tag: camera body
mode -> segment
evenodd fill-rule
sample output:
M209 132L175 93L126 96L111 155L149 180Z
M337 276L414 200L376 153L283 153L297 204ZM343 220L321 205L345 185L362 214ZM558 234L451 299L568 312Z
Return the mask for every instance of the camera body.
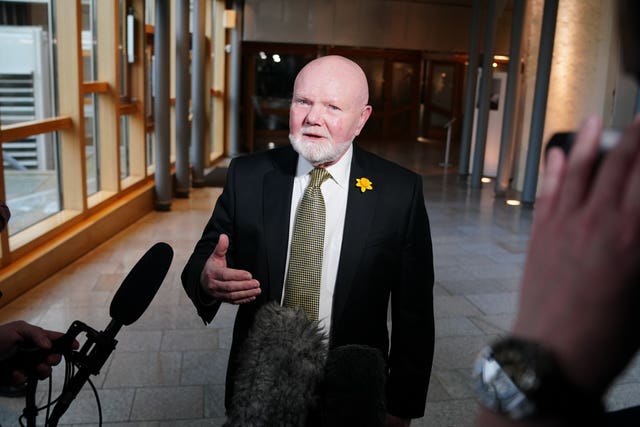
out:
M599 145L599 150L598 159L596 163L596 169L604 157L618 142L622 135L622 130L611 128L605 128L602 133ZM554 147L558 147L562 149L566 155L568 155L573 144L576 134L575 132L561 132L553 135L547 144L545 152Z

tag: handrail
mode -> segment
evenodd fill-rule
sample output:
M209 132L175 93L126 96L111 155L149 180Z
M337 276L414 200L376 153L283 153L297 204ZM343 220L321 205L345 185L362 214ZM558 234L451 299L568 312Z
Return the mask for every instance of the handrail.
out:
M84 82L82 85L82 89L84 94L93 93L108 93L110 90L110 86L108 82L100 81L92 81L90 82Z
M17 123L0 127L0 143L15 141L36 135L55 131L59 130L72 128L73 122L71 118L67 116L61 116L38 120Z

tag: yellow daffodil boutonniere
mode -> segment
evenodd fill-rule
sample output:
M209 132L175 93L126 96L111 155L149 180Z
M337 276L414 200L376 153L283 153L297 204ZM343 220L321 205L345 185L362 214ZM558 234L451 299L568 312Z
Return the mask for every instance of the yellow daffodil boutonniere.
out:
M374 184L367 178L363 177L361 178L357 178L356 181L356 187L360 188L361 192L363 193L367 190L373 190L372 184Z

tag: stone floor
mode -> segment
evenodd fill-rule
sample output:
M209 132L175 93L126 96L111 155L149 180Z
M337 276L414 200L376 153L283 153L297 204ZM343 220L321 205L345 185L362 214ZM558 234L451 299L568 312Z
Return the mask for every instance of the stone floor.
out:
M220 188L193 189L189 199L174 199L170 212L153 212L47 280L39 286L0 310L0 322L23 319L50 329L66 330L74 320L79 320L98 330L104 329L109 322L109 305L114 294L133 265L155 242L165 241L173 247L175 254L169 273L151 305L137 322L123 328L117 336L119 343L98 376L92 378L99 396L104 426L173 427L220 426L224 421L223 403L224 381L234 310L233 306L224 306L211 325L204 326L181 288L179 275L210 214ZM455 169L443 170L439 165L442 148L415 144L394 148L369 146L374 150L424 175L424 191L433 236L436 276L434 295L436 322L436 349L425 417L414 421L413 426L456 427L471 426L476 408L468 383L470 368L475 355L484 344L508 330L513 319L518 293L518 284L525 256L533 211L505 205L504 199L495 199L491 183L480 189L471 189L459 180ZM618 381L608 396L608 407L617 408L640 403L640 365L636 362ZM95 426L99 422L96 399L90 388L86 386L62 418L60 425ZM25 405L24 398L0 398L0 425L19 426L17 419ZM62 365L53 372L53 396L61 389L63 373ZM46 398L47 382L39 382L38 393L41 402Z

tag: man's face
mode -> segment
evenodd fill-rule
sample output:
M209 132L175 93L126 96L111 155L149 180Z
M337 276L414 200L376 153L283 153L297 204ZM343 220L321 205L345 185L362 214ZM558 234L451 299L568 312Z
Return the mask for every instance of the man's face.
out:
M337 162L347 150L353 140L360 132L371 112L371 107L366 105L366 79L364 80L365 88L362 87L362 78L352 67L337 60L327 59L306 66L296 80L290 111L290 140L296 151L316 166L326 166ZM364 88L365 94L361 93Z

